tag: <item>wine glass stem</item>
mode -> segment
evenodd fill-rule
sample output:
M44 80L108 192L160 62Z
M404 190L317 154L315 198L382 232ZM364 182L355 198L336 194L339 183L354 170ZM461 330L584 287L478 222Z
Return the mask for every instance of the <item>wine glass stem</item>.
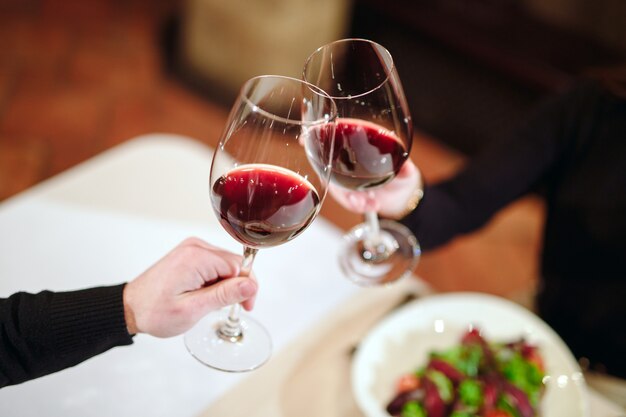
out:
M229 312L227 319L223 322L217 331L219 337L230 342L239 342L243 337L243 331L239 317L241 308L241 304L237 303L231 306ZM246 246L244 248L244 256L239 276L247 277L251 272L253 263L258 249L254 249Z
M397 242L395 240L389 233L381 229L377 213L373 211L366 211L364 214L367 227L363 242L363 249L361 253L362 258L366 261L376 263L386 261L398 248Z
M368 227L368 231L367 233L366 240L369 245L376 246L380 232L380 226L378 216L376 212L372 211L366 211L364 214L365 220Z

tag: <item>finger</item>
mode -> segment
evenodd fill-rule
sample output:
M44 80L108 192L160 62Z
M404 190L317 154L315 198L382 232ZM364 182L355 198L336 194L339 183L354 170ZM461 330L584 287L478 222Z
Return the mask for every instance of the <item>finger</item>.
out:
M246 300L241 303L243 308L247 311L251 311L253 309L256 302L256 293L254 296ZM256 276L252 271L249 276L247 278L253 281L257 286L258 288L258 284ZM239 277L233 277L229 278L225 278L228 279L241 278Z
M402 165L396 177L402 179L402 178L411 177L415 174L416 171L418 171L416 165L409 159L407 159Z
M331 183L328 188L329 193L331 194L333 198L343 205L347 205L347 197L348 191Z
M365 199L363 209L364 212L376 212L379 210L380 204L378 197L374 190L369 190L369 191L365 193L367 197Z
M238 303L242 303L255 295L258 289L257 283L246 277L235 278L224 280L189 294L190 299L194 306L196 311L203 315L211 311L220 309L224 307Z
M367 194L363 192L349 192L347 196L348 203L351 208L351 210L357 213L364 213L368 208L368 199Z
M345 208L349 210L357 213L361 213L364 205L365 198L365 194L351 191L345 189L334 185L330 183L329 191L335 200L341 205Z
M228 278L239 275L242 261L242 257L231 252L222 249L211 247L207 244L193 238L186 240L180 249L188 259L189 265L193 265L204 281L208 283L219 278Z
M256 296L254 296L242 302L241 303L242 307L247 311L252 311L254 307L256 300Z
M253 309L256 302L256 292L255 295L244 301L242 304L245 310L250 311ZM258 282L255 274L252 270L247 278L251 280L255 283L256 286L258 291Z
M241 263L237 257L205 249L196 248L194 249L200 252L201 260L196 266L197 271L205 282L208 283L218 279L226 279L239 276Z
M257 299L256 293L255 295L249 298L241 303L242 307L247 311L252 311L256 302L256 297Z

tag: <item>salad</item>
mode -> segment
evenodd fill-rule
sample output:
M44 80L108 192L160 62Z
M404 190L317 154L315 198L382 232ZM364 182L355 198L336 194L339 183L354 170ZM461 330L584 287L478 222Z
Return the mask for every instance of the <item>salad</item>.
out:
M533 417L538 415L538 408L544 389L543 380L545 373L543 362L538 348L522 339L506 343L487 342L478 329L473 328L462 337L460 343L446 350L431 352L428 363L414 372L401 376L396 385L396 395L388 404L387 411L390 415L398 417Z

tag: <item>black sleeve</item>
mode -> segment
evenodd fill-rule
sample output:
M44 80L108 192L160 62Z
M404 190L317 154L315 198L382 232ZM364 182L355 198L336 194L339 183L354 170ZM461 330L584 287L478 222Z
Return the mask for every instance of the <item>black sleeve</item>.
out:
M423 250L436 248L458 235L473 231L484 225L495 213L514 200L536 189L539 185L548 186L565 154L571 148L570 133L578 124L576 113L594 88L584 83L564 94L550 99L538 108L528 122L508 138L492 146L468 164L464 169L451 179L425 188L423 198L416 210L401 221L414 232Z
M0 387L16 384L70 367L116 346L132 344L132 337L128 334L125 321L122 295L124 284L115 286L92 288L83 290L57 293L48 291L32 294L21 292L0 300Z

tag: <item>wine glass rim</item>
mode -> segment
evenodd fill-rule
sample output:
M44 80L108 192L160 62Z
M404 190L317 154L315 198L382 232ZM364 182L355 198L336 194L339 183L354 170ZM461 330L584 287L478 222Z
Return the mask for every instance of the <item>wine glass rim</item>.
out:
M308 56L304 64L303 77L305 82L309 82L306 79L306 69L313 56L322 50L336 44L352 42L360 42L370 44L380 48L389 58L391 65L384 79L376 86L364 92L347 97L345 96L331 96L327 93L328 96L335 100L349 100L367 95L381 88L384 84L388 82L395 68L395 62L389 50L377 42L363 38L345 38L330 42L318 48Z
M258 75L247 80L242 87L240 95L245 102L249 106L259 113L266 117L276 120L283 123L305 126L314 126L331 122L334 122L338 116L338 112L336 104L332 96L330 95L322 89L304 80L292 77L279 75L268 75ZM315 94L323 96L329 100L331 107L327 116L313 121L306 121L286 118L275 114L263 108L251 100L247 92L247 87L256 81L269 78L284 79L302 84L312 90Z

